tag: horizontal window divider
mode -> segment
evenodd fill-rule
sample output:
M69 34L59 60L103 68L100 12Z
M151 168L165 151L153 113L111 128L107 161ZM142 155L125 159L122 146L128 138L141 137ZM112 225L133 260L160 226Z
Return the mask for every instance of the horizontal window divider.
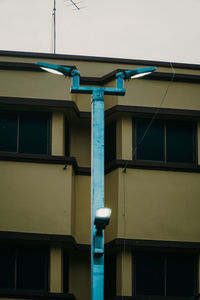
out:
M166 252L170 252L175 253L176 251L179 253L200 253L200 242L175 241L154 240L134 239L121 238L117 238L113 240L112 240L105 244L105 249L106 253L112 252L115 251L121 251L125 249L127 249L140 252L143 251L148 251L153 250L151 251Z
M47 111L52 111L53 108L64 110L73 110L78 118L91 119L91 112L87 111L80 111L76 103L70 100L65 100L43 99L36 98L14 97L8 97L0 96L0 108L1 106L5 109L9 106L21 111L22 107L27 107L40 109L44 109ZM159 112L157 107L132 106L124 105L116 105L105 111L105 117L108 118L113 114L126 113L130 114L132 116L145 116L150 117L156 113L160 116L177 120L178 117L182 120L200 120L200 110L196 110L168 108L159 108Z
M117 296L109 297L105 297L105 300L188 300L199 299L199 297L198 295L194 297L175 297L161 296L157 296L145 295L143 296Z
M138 169L153 170L168 171L187 172L194 172L199 173L200 171L200 166L195 164L178 163L162 162L145 161L127 160L115 160L115 161L108 163L106 167L106 173L108 173L115 169L119 168L130 169Z
M54 164L67 165L72 165L76 175L91 176L91 168L89 167L78 166L77 161L75 157L59 156L44 155L34 154L29 154L5 152L0 152L0 161L10 161L36 163ZM140 169L153 170L185 172L189 172L200 173L200 166L195 164L175 163L156 162L144 161L122 160L116 160L106 164L105 169L105 174L109 173L114 170L118 168Z
M76 299L74 295L73 294L63 293L54 293L46 292L28 291L10 290L0 290L0 298L4 298L29 299L46 299L44 300L53 299L59 299L74 300Z
M23 245L48 246L60 246L70 251L73 250L81 251L85 253L89 253L90 249L90 244L81 244L76 242L75 238L71 235L47 234L34 233L22 232L0 231L0 246L2 242L4 246L5 245L12 245L19 246ZM161 251L168 252L177 250L179 252L196 253L200 253L200 242L174 241L155 240L133 239L121 238L117 238L105 243L105 248L106 254L113 251L120 251L124 249L131 249L136 251L147 250Z
M14 153L13 153L9 152L0 152L0 161L14 161L18 162L37 163L53 164L68 165L72 165L76 175L90 175L91 171L89 167L79 167L77 163L77 161L75 157L62 156L58 156L35 154Z
M41 108L46 110L47 111L52 111L52 109L57 108L55 109L67 110L69 109L74 111L76 115L80 118L90 118L91 114L90 112L80 111L75 102L66 99L66 100L43 99L37 98L14 97L8 97L0 96L0 106L4 106L2 107L5 108L8 106L10 106L16 109L21 111L22 107L29 108L27 107L39 109L41 110Z
M65 248L69 251L73 251L75 250L79 251L88 252L90 251L90 245L77 243L75 239L72 235L46 234L35 233L21 232L3 231L0 231L0 244L6 245L10 245L19 246L24 245L29 246L27 245L38 246L59 246Z

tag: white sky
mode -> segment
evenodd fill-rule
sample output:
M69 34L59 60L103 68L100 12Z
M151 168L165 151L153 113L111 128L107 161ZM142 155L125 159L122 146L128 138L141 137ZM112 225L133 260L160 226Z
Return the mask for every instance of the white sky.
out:
M200 64L200 0L82 0L81 6L87 7L78 11L73 10L74 6L68 6L67 0L56 0L57 4L57 38L56 53L127 58L138 59L192 63ZM53 0L0 0L0 50L12 50L36 52L52 52L52 20Z

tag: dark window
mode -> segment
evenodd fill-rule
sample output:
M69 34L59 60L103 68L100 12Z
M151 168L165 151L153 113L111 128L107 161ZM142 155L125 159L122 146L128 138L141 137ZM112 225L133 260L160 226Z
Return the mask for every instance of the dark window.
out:
M0 151L16 152L17 150L17 117L16 115L8 114L2 114L4 115L0 115Z
M12 249L6 248L1 246L0 249L0 288L6 289L11 288L12 290L15 286L15 253L14 249Z
M66 252L64 250L63 255L63 291L64 293L68 293L69 289L68 283L69 281L69 269L68 256Z
M111 122L105 126L105 163L107 163L116 159L116 121L113 121Z
M164 293L164 259L162 256L158 256L153 254L148 254L150 255L137 255L137 258L135 263L136 273L136 294L139 295L163 295Z
M15 152L23 153L42 154L48 154L49 150L48 148L49 140L49 114L41 113L31 113L28 112L24 113L12 113L0 114L0 151Z
M29 247L17 248L1 247L0 254L0 289L30 290L47 291L48 262L49 253L48 249Z
M166 160L170 162L182 162L193 163L194 159L194 137L193 133L194 131L194 127L191 123L181 122L167 121L166 124L166 156L167 154Z
M116 256L114 255L107 255L109 256L105 256L105 268L104 285L104 291L105 297L116 296Z
M142 119L137 121L137 159L144 160L164 161L164 125L162 121L154 121L150 127L148 128L149 124L149 120L142 120Z
M151 123L151 119L138 119L133 121L134 131L133 129L134 135L133 158L139 160L162 161L166 162L189 163L195 163L195 130L196 124L192 122L181 121L165 120L155 120Z
M196 262L193 256L187 255L168 255L166 259L166 295L169 296L173 296L190 297L194 296L195 284L195 264Z
M196 267L197 259L195 255L189 254L148 254L144 253L134 255L133 263L134 269L134 281L133 291L135 295L151 295L160 296L183 297L192 297L195 295L197 286L197 275Z

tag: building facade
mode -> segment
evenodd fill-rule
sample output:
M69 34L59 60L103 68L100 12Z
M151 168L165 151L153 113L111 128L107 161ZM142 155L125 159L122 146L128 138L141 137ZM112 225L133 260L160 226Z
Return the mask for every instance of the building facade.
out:
M148 66L157 66L157 71L150 76L125 82L126 96L105 96L105 205L113 210L111 220L105 231L105 299L180 299L197 298L199 293L200 220L199 216L200 202L200 66L174 63L73 56L0 51L0 204L0 297L11 299L74 299L81 300L90 299L90 212L91 150L91 95L71 95L70 90L71 83L69 78L49 74L38 68L35 63L41 61L68 66L75 66L81 73L81 85L100 86L115 86L115 75L118 71Z

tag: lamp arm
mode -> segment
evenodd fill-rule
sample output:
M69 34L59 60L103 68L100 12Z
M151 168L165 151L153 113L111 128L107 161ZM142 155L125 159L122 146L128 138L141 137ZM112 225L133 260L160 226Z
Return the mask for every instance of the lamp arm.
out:
M120 72L116 74L117 83L116 84L117 89L123 89L124 87L124 80L126 77L125 78L125 73L124 72Z

